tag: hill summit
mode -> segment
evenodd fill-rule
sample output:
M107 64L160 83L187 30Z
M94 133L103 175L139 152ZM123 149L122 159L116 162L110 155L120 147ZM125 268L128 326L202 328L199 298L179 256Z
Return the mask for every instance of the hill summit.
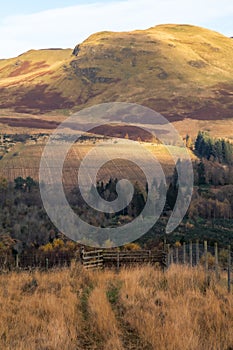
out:
M15 58L0 61L0 108L6 109L21 113L42 114L59 111L76 110L99 103L119 101L138 103L151 108L163 114L171 120L182 120L187 117L202 120L211 120L233 118L233 40L213 31L190 25L170 25L157 26L144 30L138 30L130 32L101 32L92 35L73 49L65 49L32 50Z

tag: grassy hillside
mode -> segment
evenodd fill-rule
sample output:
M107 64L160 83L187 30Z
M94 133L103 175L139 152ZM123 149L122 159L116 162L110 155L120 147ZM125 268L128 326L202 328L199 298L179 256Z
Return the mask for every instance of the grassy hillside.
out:
M76 62L78 68L75 74L80 74L80 68L96 68L96 78L102 77L113 79L118 88L114 87L114 91L102 89L102 96L106 99L112 98L119 100L135 101L151 107L169 116L182 117L183 113L187 116L198 117L202 119L214 118L221 112L213 111L220 101L226 90L232 90L232 75L233 41L217 33L197 27L181 25L162 25L143 31L137 31L129 33L101 33L93 35L78 47L79 51ZM89 71L87 75L87 81L96 80ZM224 111L221 117L233 115ZM97 81L97 87L101 89L101 83ZM205 107L209 114L203 115ZM95 96L95 101L99 101L99 96Z
M146 267L130 269L123 269L116 275L114 271L88 272L74 266L71 270L59 270L48 273L13 273L0 276L0 299L1 307L0 330L0 349L15 349L34 350L39 349L62 350L113 350L122 350L126 349L143 350L215 350L219 349L230 350L233 344L233 311L232 307L233 295L226 293L223 275L221 282L215 284L214 277L210 278L210 285L206 285L204 272L199 268L191 270L187 268L177 266L168 270L165 274L153 267Z
M0 162L0 178L3 177L13 182L16 177L21 176L31 176L34 180L38 181L40 161L41 159L42 153L47 141L47 137L39 137L36 141L28 140L23 143L17 142L8 149L7 153L3 153L0 146L0 156L3 156ZM64 165L66 172L64 175L66 184L70 187L77 185L77 168L89 151L91 151L94 145L93 141L82 143L76 143L70 150ZM142 175L136 166L130 165L126 162L114 159L108 163L106 167L102 167L99 173L100 180L107 182L111 176L119 177L128 175L132 181L141 181ZM166 149L161 145L156 146L150 143L148 143L143 146L156 157L161 163L166 171L167 175L172 175L174 168L174 161ZM127 146L128 154L133 154L136 149L133 143ZM106 145L102 147L102 156L104 162L109 147ZM54 148L54 156L59 160L60 153L56 145ZM143 159L144 154L142 151L142 154L138 153L138 159ZM195 156L190 150L190 155L193 160L197 159ZM114 141L110 141L109 148L114 143ZM150 163L148 163L148 171L150 168Z
M232 136L228 123L232 123L233 109L233 40L215 32L194 26L184 25L161 25L146 30L120 33L102 32L93 35L76 47L72 56L72 50L48 50L30 51L14 59L0 61L0 106L6 111L23 112L35 114L65 113L98 103L120 101L139 103L152 108L178 123L185 118L197 121L205 121L222 120L224 127L223 133L227 131L227 136ZM211 129L211 123L207 124L201 127Z

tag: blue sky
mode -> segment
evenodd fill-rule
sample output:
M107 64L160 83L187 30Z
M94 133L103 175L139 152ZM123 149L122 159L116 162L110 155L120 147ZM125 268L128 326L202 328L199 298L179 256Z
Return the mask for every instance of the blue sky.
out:
M170 23L187 23L201 26L218 31L227 36L233 36L233 0L227 0L119 0L43 0L36 2L25 0L10 0L2 2L0 16L0 36L1 40L0 51L0 58L6 58L16 56L30 49L35 49L53 47L69 47L73 48L76 44L81 42L91 34L95 32L104 30L123 31L137 29L145 29L159 24Z
M35 1L37 2L30 0L7 0L9 1L4 1L1 5L1 17L20 14L28 14L46 10L57 8L62 8L75 5L89 3L94 3L97 1L95 0L91 0L87 1L83 0L79 1L75 0L51 0L47 1L45 0ZM104 1L107 2L107 0Z

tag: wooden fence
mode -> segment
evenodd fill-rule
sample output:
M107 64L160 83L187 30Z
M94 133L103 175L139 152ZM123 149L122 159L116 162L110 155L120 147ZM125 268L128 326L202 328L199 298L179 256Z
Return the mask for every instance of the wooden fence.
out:
M105 266L110 268L114 267L118 270L123 266L127 266L147 264L157 264L164 268L168 268L173 264L179 264L188 265L191 267L202 265L204 268L206 276L206 280L208 281L210 272L215 272L216 280L220 280L220 271L225 271L227 275L227 279L228 291L231 292L232 278L232 271L233 253L230 246L224 249L219 249L217 242L214 246L208 246L207 241L200 244L198 240L195 242L184 243L181 245L170 246L169 244L164 244L164 249L155 251L147 250L124 251L110 250L104 250L86 251L82 250L80 259L85 269L103 269Z
M214 245L208 245L207 242L201 243L197 240L196 242L190 242L172 246L164 243L164 249L156 250L139 250L131 251L110 249L87 251L83 249L79 251L68 251L64 252L60 251L44 252L37 250L25 252L19 255L8 252L0 252L0 273L13 270L38 269L47 270L53 268L69 267L74 260L81 262L85 269L101 269L106 267L119 269L124 266L129 266L145 264L159 265L164 269L174 264L182 264L194 267L198 265L202 265L205 271L207 281L210 273L215 273L217 279L219 279L221 271L224 271L227 276L228 291L231 292L232 283L233 253L230 246L224 249L219 247L217 243Z
M167 261L167 253L162 250L158 251L144 250L133 251L101 250L86 251L82 249L76 253L62 252L56 252L44 253L37 251L32 252L34 253L13 254L8 251L7 253L0 252L0 271L21 270L38 268L48 270L46 269L54 268L69 267L72 260L79 261L87 269L100 269L106 267L115 267L118 269L122 266L126 266L138 264L146 264L144 263L158 264L162 267L166 267Z
M103 250L87 251L82 250L81 253L81 261L83 265L86 269L102 269L103 267Z
M81 261L84 267L88 269L92 269L108 267L115 267L118 269L123 266L127 266L131 265L151 263L152 264L158 264L162 267L165 267L167 262L167 254L164 250L157 251L145 250L125 251L107 250L103 250L87 251L81 250Z

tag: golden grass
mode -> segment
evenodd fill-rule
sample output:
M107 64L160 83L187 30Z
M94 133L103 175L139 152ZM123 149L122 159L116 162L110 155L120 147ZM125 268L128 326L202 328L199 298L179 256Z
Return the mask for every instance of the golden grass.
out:
M105 349L108 350L114 349L119 350L123 349L122 343L120 337L121 332L120 329L120 325L118 325L116 318L109 302L108 302L105 290L102 285L98 285L92 292L88 301L88 305L90 314L90 329L93 333L93 334L97 333L101 336L105 343Z
M0 349L49 350L70 350L74 349L111 350L135 349L146 350L230 350L233 346L233 294L227 294L226 287L216 283L213 277L207 286L204 273L201 269L192 269L174 266L164 273L149 266L121 270L118 274L111 270L88 272L78 266L74 266L70 269L53 271L54 272L14 273L0 276L0 304L1 308L0 329Z
M76 294L72 291L69 279L69 274L62 273L50 273L49 275L36 273L34 277L26 273L20 274L14 274L7 276L1 276L1 308L0 331L1 335L0 340L0 349L22 349L26 350L39 349L75 349L74 342L77 342L76 336L78 331L77 312L76 313L77 301ZM40 286L33 285L33 280Z

